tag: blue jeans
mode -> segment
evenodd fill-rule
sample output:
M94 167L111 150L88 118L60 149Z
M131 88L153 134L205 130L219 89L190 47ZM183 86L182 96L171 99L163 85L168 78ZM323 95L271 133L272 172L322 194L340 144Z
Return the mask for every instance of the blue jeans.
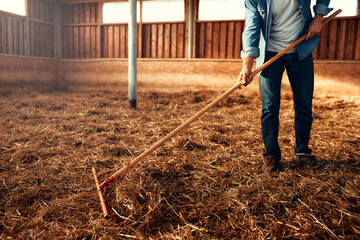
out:
M284 55L264 70L259 77L259 85L262 103L262 111L261 122L262 132L265 149L264 158L273 157L276 161L280 161L281 157L281 153L278 141L279 121L281 82L284 69L286 69L292 90L295 112L295 132L296 142L295 153L299 155L312 153L308 146L313 118L312 117L312 104L314 85L314 67L312 55L311 55L300 62L297 53ZM265 58L266 61L277 54L272 52L267 52Z

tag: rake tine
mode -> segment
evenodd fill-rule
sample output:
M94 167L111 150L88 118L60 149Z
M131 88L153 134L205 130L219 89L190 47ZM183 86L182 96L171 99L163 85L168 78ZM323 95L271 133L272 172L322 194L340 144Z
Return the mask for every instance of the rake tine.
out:
M103 195L102 191L99 184L98 177L97 177L95 168L93 166L92 170L96 185L100 200L101 210L102 208L103 215L105 218L106 219L110 218L110 216L107 209L106 202Z

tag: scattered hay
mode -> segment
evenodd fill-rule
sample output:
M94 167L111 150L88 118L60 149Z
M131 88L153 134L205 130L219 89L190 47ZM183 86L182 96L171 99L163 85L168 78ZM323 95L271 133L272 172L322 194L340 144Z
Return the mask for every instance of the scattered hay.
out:
M279 139L283 154L283 170L277 176L269 177L261 173L262 145L260 123L260 98L256 93L245 96L235 93L154 152L132 169L116 187L109 199L112 220L103 220L90 167L95 167L98 172L111 170L100 176L105 178L131 160L182 123L221 93L213 91L159 92L144 91L139 93L139 109L135 111L128 108L125 91L110 88L102 90L52 92L40 92L21 90L1 91L0 98L1 109L0 146L0 238L35 239L117 239L122 238L145 239L165 238L172 239L342 239L357 239L360 235L360 165L359 102L336 97L315 97L314 102L314 121L311 145L316 157L326 165L321 172L299 164L293 154L294 141L292 99L288 92L283 93Z

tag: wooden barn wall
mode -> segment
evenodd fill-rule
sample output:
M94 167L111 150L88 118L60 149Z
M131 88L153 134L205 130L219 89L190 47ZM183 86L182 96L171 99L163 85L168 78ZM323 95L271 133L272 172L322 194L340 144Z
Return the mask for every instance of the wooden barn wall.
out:
M318 48L314 52L314 59L341 60L360 60L360 16L356 17L343 17L333 20L328 24L324 26L320 34L320 40Z
M128 34L128 28L127 23L123 23L105 24L101 22L102 16L102 3L85 3L81 4L66 4L62 5L63 27L63 54L64 58L127 58L128 54L128 48L127 44ZM138 58L184 58L186 42L185 33L185 22L175 22L171 23L138 23Z
M102 3L72 3L62 5L63 27L63 49L65 58L127 58L128 45L127 47L128 30L126 23L105 24L101 22L102 16ZM245 20L223 21L200 21L195 19L194 25L194 58L225 59L240 59L240 53L242 49L242 35L245 25ZM138 58L187 58L188 16L187 0L186 0L185 21L181 22L166 22L152 23L142 22L138 23ZM326 25L321 33L321 40L318 47L314 52L314 58L321 60L360 60L360 17L342 17L332 21ZM195 3L195 18L197 9Z
M21 16L0 11L0 53L14 55L26 55L26 50L25 50L27 42L25 39L26 23L26 18Z
M56 26L56 11L55 4L42 0L27 0L28 2L27 6L28 20L29 44L29 56L50 57L55 57L56 43Z
M245 21L219 21L215 22L203 21L197 21L196 26L196 48L195 57L200 58L239 59L242 48L241 36L245 26ZM360 17L342 17L331 21L330 23L324 26L320 34L320 41L318 47L313 53L314 59L323 60L360 60Z
M240 59L240 55L242 48L242 33L244 29L245 25L245 21L244 20L240 21L221 21L213 22L207 21L197 22L196 27L196 47L195 56L198 58L204 58L227 59Z
M1 11L0 12L0 53L14 55L36 56L41 57L55 57L57 53L56 50L56 35L57 31L56 26L56 9L55 4L42 0L27 0L27 12L26 16L21 16Z
M101 56L101 35L100 23L101 19L101 10L97 3L88 3L84 4L72 4L62 5L63 45L63 58L100 58Z
M128 28L126 23L102 24L102 2L91 1L64 3L58 3L54 1L40 0L27 0L27 16L22 16L0 11L0 53L4 54L59 58L91 59L96 58L128 58L127 40L128 36ZM242 35L245 25L244 20L228 21L197 21L197 1L195 1L194 17L194 35L193 58L202 59L240 59L240 53L242 49ZM185 0L185 21L177 22L138 22L138 58L187 59L188 50L188 0ZM319 46L314 52L314 58L322 60L360 60L360 17L341 17L332 21L324 27L321 33Z

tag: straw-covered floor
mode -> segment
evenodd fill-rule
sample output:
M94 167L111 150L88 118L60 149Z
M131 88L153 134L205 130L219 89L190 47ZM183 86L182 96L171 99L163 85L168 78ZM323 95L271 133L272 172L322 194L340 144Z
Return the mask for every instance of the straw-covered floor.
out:
M51 91L2 90L0 96L0 180L0 239L118 239L122 238L153 239L358 239L360 235L360 132L360 100L315 96L314 101L314 119L311 146L318 160L324 163L324 169L316 170L301 165L294 157L293 107L291 94L287 90L282 93L280 140L283 155L281 172L273 177L265 175L260 171L263 149L260 125L260 96L255 92L244 95L245 90L236 92L142 161L129 171L110 196L111 220L105 220L102 216L91 168L95 167L101 179L108 177L118 168L129 162L222 93L221 91L202 90L172 92L166 91L138 91L138 110L130 110L125 88L110 86L100 89Z

